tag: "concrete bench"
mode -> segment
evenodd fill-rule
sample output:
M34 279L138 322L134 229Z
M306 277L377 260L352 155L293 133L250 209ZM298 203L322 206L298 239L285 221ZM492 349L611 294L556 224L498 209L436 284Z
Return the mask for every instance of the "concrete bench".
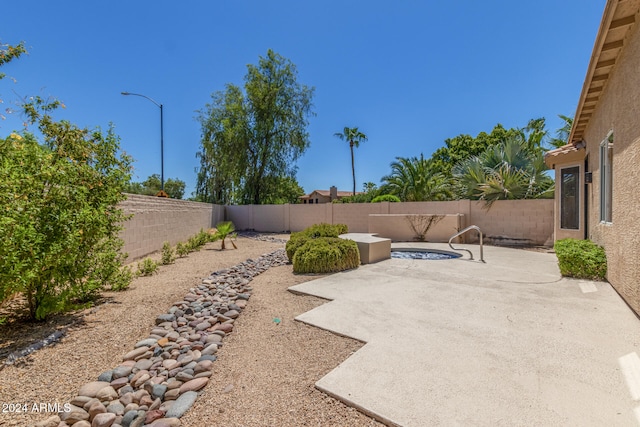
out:
M356 242L359 250L361 264L373 263L390 258L391 246L391 240L386 238L377 237L376 233L347 233L339 236L340 238L352 240Z

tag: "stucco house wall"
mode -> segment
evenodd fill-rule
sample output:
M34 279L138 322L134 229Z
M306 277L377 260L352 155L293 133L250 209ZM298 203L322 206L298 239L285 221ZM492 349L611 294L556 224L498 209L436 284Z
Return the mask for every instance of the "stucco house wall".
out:
M640 27L636 24L617 63L585 132L586 150L588 154L588 167L593 173L593 183L587 187L588 215L588 237L605 248L608 261L608 270L607 279L624 297L636 312L640 312L640 267L637 262L640 258L640 32ZM600 223L600 183L599 146L610 131L613 131L612 206L612 223Z
M605 248L608 266L607 279L634 310L640 314L640 215L640 88L640 28L638 24L640 9L640 0L608 0L605 9L576 114L569 145L547 154L546 162L554 165L556 172L555 239L569 237L588 238ZM581 217L579 231L561 230L559 223L559 216L562 208L558 189L560 170L573 165L580 165ZM604 221L601 206L602 194L601 143L612 134L611 193L611 221ZM592 183L585 183L585 172L591 172Z

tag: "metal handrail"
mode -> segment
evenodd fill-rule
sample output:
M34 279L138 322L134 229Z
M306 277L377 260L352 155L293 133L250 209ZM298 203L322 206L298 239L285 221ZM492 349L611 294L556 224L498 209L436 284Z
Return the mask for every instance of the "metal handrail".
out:
M485 262L483 258L483 234L478 226L474 225L471 225L460 231L452 236L449 240L449 245L451 249L461 251L465 251L469 253L471 261L474 259L471 251L467 249L461 248L454 248L451 243L453 239L471 230L477 230L479 234L480 240L480 261Z

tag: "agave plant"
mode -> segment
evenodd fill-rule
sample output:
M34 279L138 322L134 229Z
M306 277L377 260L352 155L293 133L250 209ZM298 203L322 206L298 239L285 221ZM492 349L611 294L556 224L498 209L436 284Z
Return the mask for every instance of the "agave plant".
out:
M226 222L221 222L216 225L217 232L216 236L221 242L221 250L225 250L225 240L228 236L230 239L230 241L234 248L237 249L237 247L232 239L236 237L235 228L231 221L224 221Z

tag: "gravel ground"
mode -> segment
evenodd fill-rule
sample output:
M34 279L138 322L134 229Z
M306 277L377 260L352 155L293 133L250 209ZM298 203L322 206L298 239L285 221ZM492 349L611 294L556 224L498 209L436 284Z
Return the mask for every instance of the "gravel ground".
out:
M182 419L182 426L361 426L380 425L374 420L314 389L314 383L359 348L363 344L293 321L295 316L323 303L321 299L294 295L286 291L287 287L316 277L292 275L291 265L271 269L251 282L254 292L246 308L238 320L233 333L226 338L214 366L214 375L194 406ZM159 275L137 278L126 292L105 294L104 303L75 315L79 319L58 344L39 350L15 364L0 370L0 426L27 426L47 418L56 404L62 405L74 397L80 386L96 379L99 374L118 365L138 340L147 336L156 317L210 273L283 247L282 243L253 240L239 237L237 241L238 249L219 250L219 243L208 244L204 249L159 270ZM17 340L15 331L27 332L38 327L11 323L0 327L0 341L6 346ZM26 405L26 413L2 412L10 404ZM50 405L41 412L34 411L34 405ZM274 322L275 317L282 319L280 325Z

